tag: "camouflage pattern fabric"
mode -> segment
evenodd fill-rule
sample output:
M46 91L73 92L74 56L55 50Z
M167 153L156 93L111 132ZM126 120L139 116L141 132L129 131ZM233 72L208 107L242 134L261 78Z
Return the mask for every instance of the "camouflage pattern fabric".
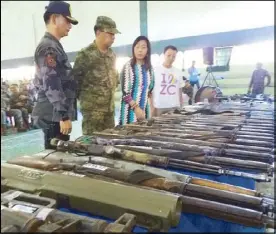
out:
M1 111L2 109L4 110L8 110L6 109L10 107L9 106L11 95L7 88L1 86Z
M76 84L71 72L72 68L68 60L68 58L60 42L53 36L49 33L46 33L40 42L35 52L35 57L36 71L34 83L38 91L37 102L33 111L33 116L35 120L42 119L49 121L58 122L64 117L69 117L72 121L75 120L76 112L74 106L76 95Z
M10 109L10 104L9 106L10 98L10 93L5 89L1 87L1 125L6 125L7 115L9 116L13 116L14 118L16 127L21 128L23 127L23 122L22 111L19 109Z
M115 66L116 58L114 52L110 49L104 54L99 51L94 41L93 43L79 52L76 58L73 70L73 74L78 86L77 96L80 101L80 109L84 117L83 120L83 134L92 134L94 130L100 131L109 128L114 127L114 115L115 105L114 100L116 88L119 82L119 76Z
M28 93L24 92L19 92L17 93L13 93L11 96L10 102L11 108L19 109L24 108L31 111L32 109L33 100L28 96ZM24 99L20 99L20 96L24 96L25 97Z
M116 34L120 33L117 29L116 24L111 18L104 16L98 16L96 22L96 26L100 28L105 32L112 33L112 34Z
M21 91L23 95L28 96L28 100L27 105L29 105L34 106L34 102L36 101L35 95L36 97L36 91L34 86L30 84L24 84L20 89L20 93Z
M83 112L82 128L84 136L85 135L91 135L96 131L102 131L109 128L113 128L115 125L114 116L114 112L105 112L94 111L90 112Z

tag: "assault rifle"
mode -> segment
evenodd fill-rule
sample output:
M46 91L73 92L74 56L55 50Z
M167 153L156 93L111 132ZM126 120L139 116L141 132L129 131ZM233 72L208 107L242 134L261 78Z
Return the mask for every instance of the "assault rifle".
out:
M138 142L144 142L136 139L122 140L118 139L114 140L107 140L102 138L94 137L87 137L89 140L89 144L85 143L76 142L70 141L63 141L56 139L51 139L51 145L56 146L58 151L65 151L77 153L83 155L101 156L106 157L115 158L127 161L164 168L182 169L186 170L212 174L217 175L224 175L222 174L251 178L257 181L270 181L270 178L265 174L253 174L244 172L240 172L227 169L224 169L220 166L204 164L190 161L177 159L163 156L158 156L150 154L120 149L114 145L142 145ZM151 145L150 143L148 144L142 144L143 146L147 146Z

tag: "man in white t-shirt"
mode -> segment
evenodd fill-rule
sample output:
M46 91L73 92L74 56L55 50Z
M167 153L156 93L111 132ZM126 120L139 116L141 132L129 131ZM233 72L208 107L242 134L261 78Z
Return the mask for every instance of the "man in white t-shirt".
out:
M184 82L183 82L181 70L174 67L172 65L175 60L177 52L178 52L176 47L170 45L170 46L165 47L164 52L164 61L162 65L157 67L154 69L155 79L155 84L153 92L153 102L154 110L153 112L154 116L158 116L171 110L181 107L183 103L182 98L182 87L184 87Z

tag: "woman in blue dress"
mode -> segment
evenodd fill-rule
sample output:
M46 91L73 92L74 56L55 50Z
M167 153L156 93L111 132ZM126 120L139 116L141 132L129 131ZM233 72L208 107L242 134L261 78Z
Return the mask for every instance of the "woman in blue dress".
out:
M121 108L120 111L119 125L123 125L131 123L150 118L151 114L151 100L152 92L154 85L154 76L153 69L151 63L151 50L150 43L147 37L143 36L139 36L134 42L132 48L132 56L131 60L124 65L120 75L122 88Z

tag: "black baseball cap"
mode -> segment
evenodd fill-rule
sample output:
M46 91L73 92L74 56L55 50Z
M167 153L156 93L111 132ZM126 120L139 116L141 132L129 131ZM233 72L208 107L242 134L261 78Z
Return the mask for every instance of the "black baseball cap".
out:
M63 15L68 21L74 25L77 25L78 23L78 21L74 18L71 15L71 8L69 3L62 1L51 1L47 7L46 5L46 10L45 14L47 13L58 14Z

